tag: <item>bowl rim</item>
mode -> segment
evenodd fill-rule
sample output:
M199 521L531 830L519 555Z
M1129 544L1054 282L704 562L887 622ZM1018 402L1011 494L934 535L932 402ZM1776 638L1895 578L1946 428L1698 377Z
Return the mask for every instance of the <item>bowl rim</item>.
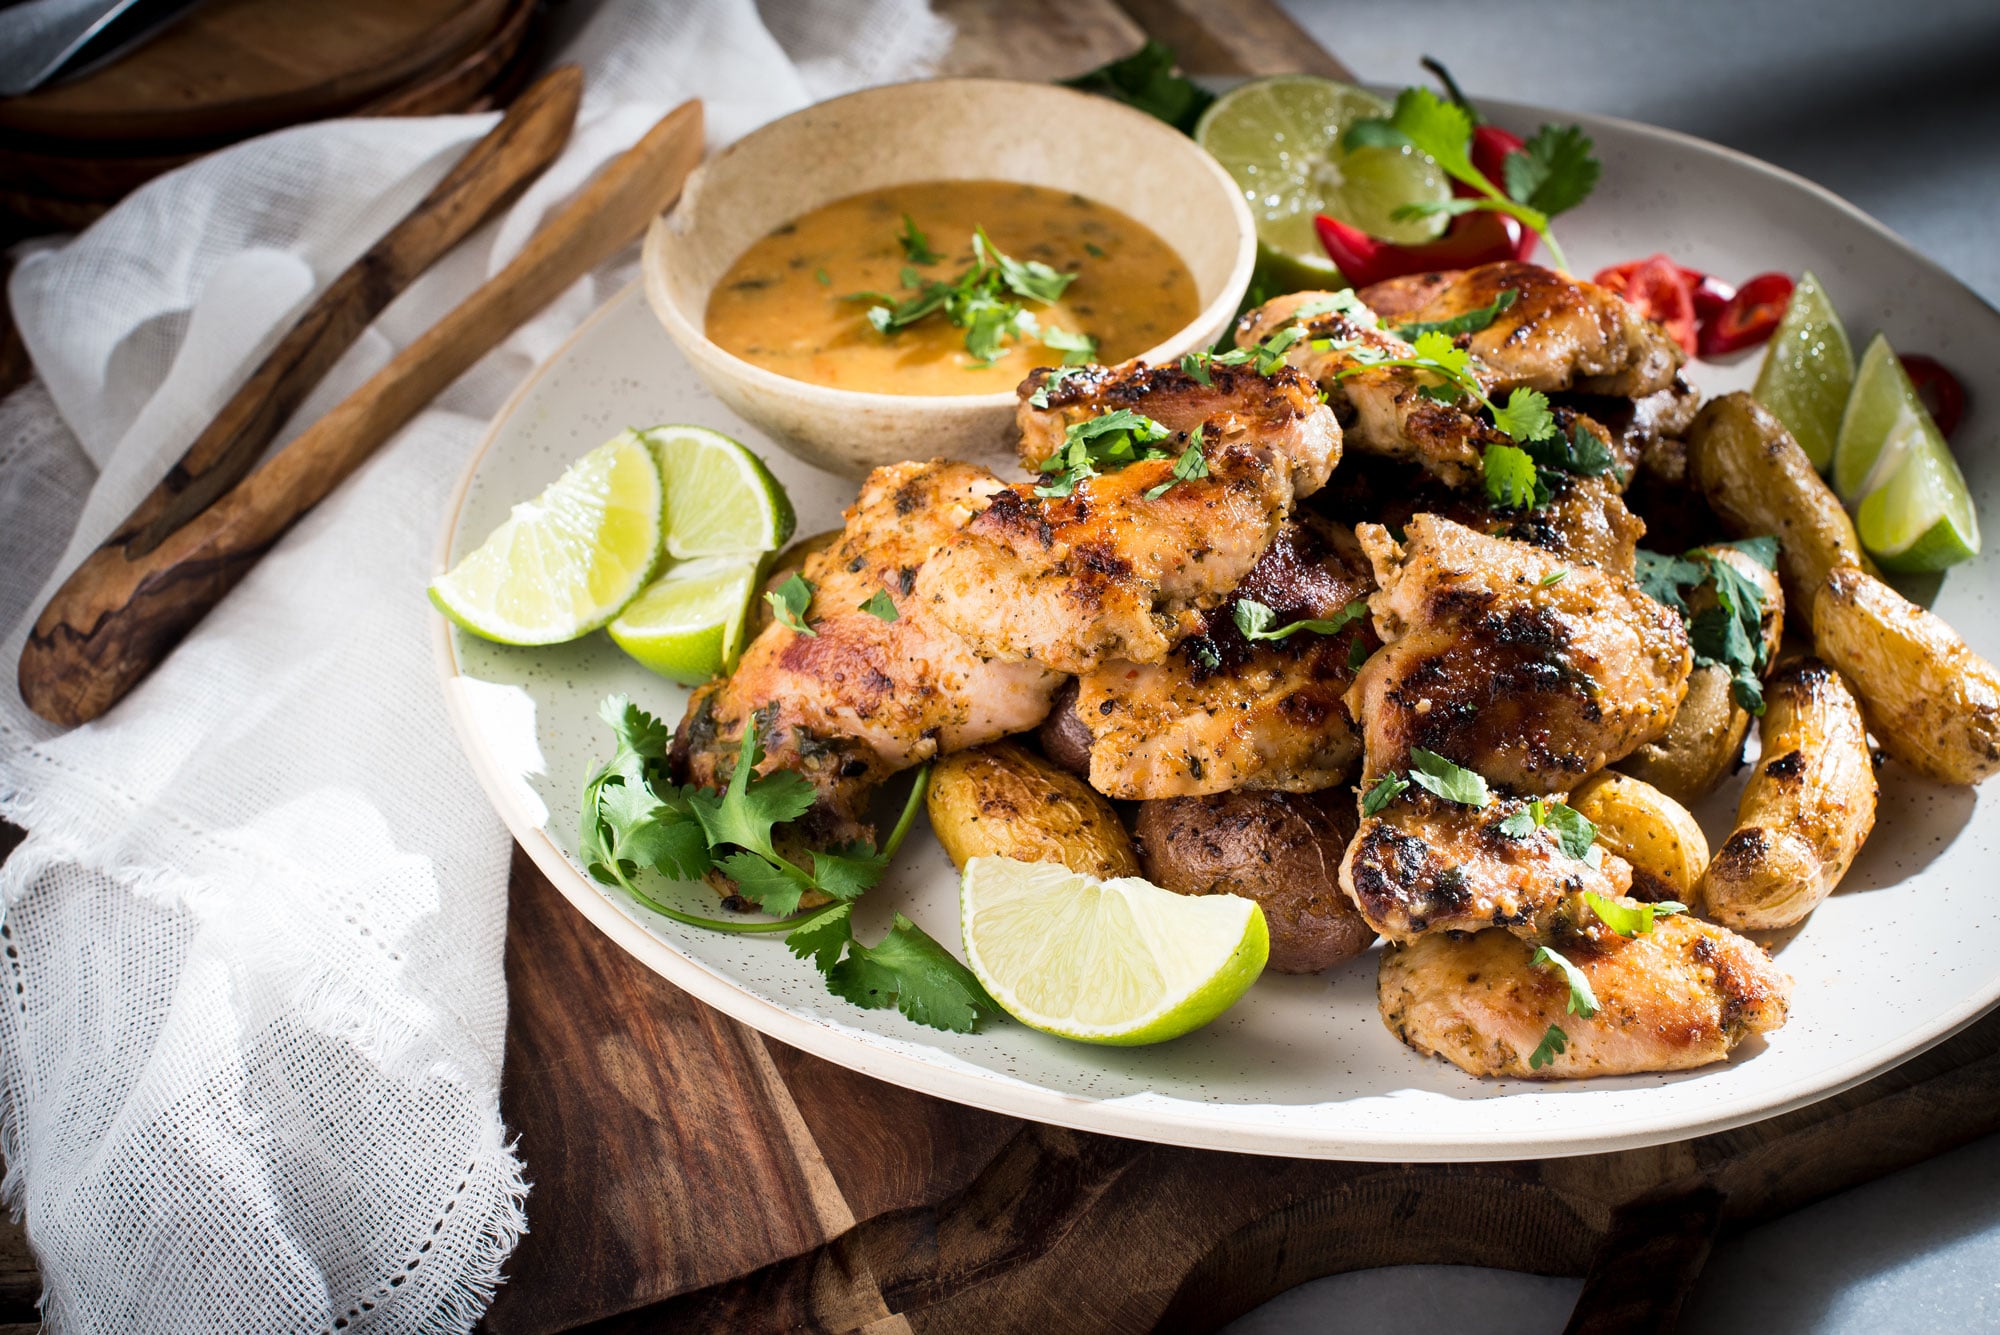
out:
M711 165L743 145L802 116L852 101L962 85L1012 88L1037 96L1053 95L1088 105L1093 113L1124 120L1136 134L1163 134L1191 149L1210 180L1222 189L1237 227L1236 257L1216 296L1168 336L1131 359L1151 363L1155 355L1231 317L1248 287L1257 259L1258 241L1254 222L1240 186L1216 160L1187 135L1147 113L1108 98L1055 84L976 76L955 76L878 85L812 104L758 127L700 164L673 206L651 220L643 240L641 258L643 287L649 307L683 349L723 364L735 378L756 387L829 408L887 404L908 412L941 411L983 412L1013 404L1017 397L1015 389L960 395L912 395L838 388L789 377L743 359L715 342L687 316L667 286L665 252L669 214L699 189ZM1119 206L1098 199L1106 208Z

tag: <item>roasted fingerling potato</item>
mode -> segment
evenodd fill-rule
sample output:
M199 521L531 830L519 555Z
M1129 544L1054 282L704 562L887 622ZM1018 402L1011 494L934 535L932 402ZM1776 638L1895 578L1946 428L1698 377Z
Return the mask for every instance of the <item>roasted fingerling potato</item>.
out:
M1841 880L1874 825L1878 789L1860 708L1839 673L1818 659L1804 658L1782 666L1765 684L1766 712L1761 722L1762 754L1739 802L1736 827L1711 861L1702 884L1702 905L1711 918L1730 927L1749 930L1782 928L1800 922Z
M1079 779L1012 742L1000 742L946 756L935 764L925 800L935 835L958 869L977 856L1000 856L1028 862L1054 862L1099 879L1140 875L1140 863L1131 839L1110 802Z
M1974 652L1944 619L1908 601L1883 582L1859 571L1839 568L1831 573L1814 606L1813 630L1817 654L1838 669L1853 687L1870 730L1888 753L1925 776L1943 783L1976 784L2000 770L2000 670Z
M1637 749L1618 764L1619 770L1647 783L1684 805L1694 805L1732 772L1741 756L1751 716L1734 699L1730 670L1717 665L1697 666L1691 673L1686 694L1665 735Z
M1166 889L1187 895L1234 894L1255 900L1263 909L1270 936L1269 970L1285 973L1315 973L1364 953L1376 937L1338 883L1338 866L1359 821L1353 792L1338 788L1312 794L1241 790L1215 795L1151 800L1140 803L1133 827L1147 879Z
M1568 804L1596 825L1598 841L1632 866L1632 897L1653 902L1673 900L1697 909L1701 885L1711 857L1707 841L1697 822L1683 805L1648 783L1611 770L1592 777L1570 795Z
M1689 435L1691 469L1708 503L1737 537L1776 535L1780 541L1780 568L1790 605L1801 622L1811 622L1811 602L1831 570L1848 567L1870 569L1849 515L1781 422L1741 391L1710 400L1697 416Z

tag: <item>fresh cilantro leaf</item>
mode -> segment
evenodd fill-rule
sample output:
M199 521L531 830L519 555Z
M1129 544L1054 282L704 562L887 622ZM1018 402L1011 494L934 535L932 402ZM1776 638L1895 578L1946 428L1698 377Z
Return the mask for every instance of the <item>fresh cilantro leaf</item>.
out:
M1747 555L1769 570L1776 570L1780 544L1779 538L1773 534L1744 539L1725 544Z
M1641 549L1635 555L1635 577L1643 592L1656 601L1688 616L1689 609L1681 593L1682 588L1698 585L1706 575L1703 564L1681 557L1670 556Z
M1059 327L1048 327L1040 332L1040 342L1046 347L1065 354L1063 360L1065 366L1083 365L1095 361L1099 345L1095 338L1087 334L1065 330Z
M1188 79L1173 74L1175 56L1171 49L1150 39L1137 52L1076 78L1064 81L1067 86L1111 97L1134 107L1191 134L1197 121L1215 97Z
M1498 429L1516 441L1524 443L1541 440L1555 432L1555 423L1545 394L1528 388L1516 387L1510 394L1505 405L1492 407L1492 416ZM1423 338L1444 337L1431 333Z
M886 589L878 589L871 597L858 606L858 610L868 613L887 623L893 623L899 619L899 612L891 596Z
M1530 838L1541 826L1542 822L1536 809L1540 804L1537 802L1512 813L1501 820L1496 827L1501 834L1517 840Z
M1072 424L1066 431L1062 448L1038 465L1041 472L1057 474L1051 481L1035 488L1037 496L1058 497L1070 495L1079 481L1107 470L1119 468L1143 458L1165 457L1158 451L1147 448L1173 434L1167 427L1130 409L1120 409Z
M1212 386L1213 382L1208 366L1209 355L1198 350L1186 354L1180 361L1181 369L1194 380L1205 387Z
M831 276L825 268L817 268L814 273L815 279L821 286L830 286L832 282Z
M982 227L976 227L974 233L974 250L976 259L996 265L1006 287L1018 295L1047 304L1056 301L1076 278L1076 274L1059 272L1046 264L1036 260L1021 261L1008 256L995 247Z
M1602 922L1622 937L1631 938L1649 934L1654 930L1656 917L1670 916L1687 912L1686 905L1673 901L1654 903L1628 903L1587 890L1584 895L1585 902Z
M1394 773L1386 774L1367 790L1362 799L1362 811L1365 816L1374 816L1410 786L1409 781Z
M1532 965L1549 967L1564 977L1569 987L1568 1012L1589 1019L1597 1013L1598 1005L1587 976L1564 956L1544 946L1537 946L1531 960Z
M1028 401L1031 406L1044 409L1050 407L1050 395L1069 381L1084 378L1089 374L1081 367L1067 366L1044 373L1036 389L1030 393Z
M608 697L599 706L600 717L611 726L620 746L647 760L662 760L666 753L669 731L663 721L633 703L627 696L621 694Z
M1540 1043L1530 1056L1529 1063L1531 1069L1538 1070L1553 1063L1557 1056L1565 1052L1567 1047L1567 1034L1558 1026L1551 1024L1547 1029Z
M1107 252L1092 242L1087 241L1082 244L1084 249L1091 257L1102 259L1107 257Z
M765 600L772 609L774 618L778 623L801 635L813 637L818 634L803 621L803 615L811 603L814 592L813 586L798 573L794 573L776 589L765 593Z
M806 918L785 937L785 943L795 956L802 959L811 958L822 974L832 967L852 939L851 903L840 902L818 911Z
M692 808L708 835L711 846L732 845L763 855L767 860L778 861L771 837L772 826L796 819L810 808L817 794L803 778L788 770L778 770L767 776L754 776L760 750L754 727L745 727L734 772L727 788L720 795L710 791L696 791L690 798Z
M1213 641L1206 636L1200 636L1186 641L1190 658L1200 669L1211 672L1221 668L1221 659L1219 653Z
M1521 509L1539 505L1546 496L1535 462L1523 449L1512 445L1493 443L1485 446L1482 455L1483 486L1490 505L1498 509Z
M920 230L912 217L907 213L902 216L903 227L897 238L907 260L912 264L929 265L941 262L944 257L932 250L925 234Z
M1582 476L1599 476L1613 470L1616 461L1607 442L1579 422L1573 423L1567 433L1557 429L1551 416L1548 430L1543 436L1524 442L1523 446L1541 467Z
M1411 781L1440 797L1453 802L1481 809L1491 802L1491 794L1483 777L1425 748L1413 747L1410 752L1411 764L1408 774Z
M754 852L739 851L725 856L716 862L716 868L732 881L740 895L766 912L779 917L789 916L798 910L802 896L813 888L809 880L794 867L777 865Z
M1304 619L1292 622L1276 630L1270 628L1276 617L1274 610L1253 599L1239 597L1234 606L1233 615L1234 623L1247 641L1278 641L1300 632L1335 635L1368 612L1368 603L1365 598L1352 600L1328 619Z
M820 890L839 901L851 901L878 882L887 870L889 859L886 853L878 853L870 843L857 840L837 850L812 853L812 879Z
M1522 151L1509 154L1503 163L1507 196L1552 218L1576 206L1593 191L1601 172L1601 164L1592 156L1593 142L1578 126L1544 125L1526 142Z
M1691 645L1697 666L1723 666L1731 671L1732 693L1741 706L1760 717L1765 709L1759 672L1769 664L1769 649L1762 634L1763 590L1714 553L1699 549L1677 558L1644 551L1637 552L1637 578L1645 592L1659 602L1677 609L1688 622ZM1768 557L1775 564L1778 541L1772 536L1731 544L1761 563ZM1716 604L1694 615L1680 590L1704 584L1713 587Z
M909 1019L936 1028L968 1033L981 1017L997 1013L999 1009L974 975L904 915L896 913L890 932L873 948L850 941L846 957L827 971L828 988L856 1005L873 1009L894 1004Z
M1499 292L1491 304L1442 321L1413 323L1399 326L1394 330L1396 336L1410 342L1426 333L1439 333L1451 338L1480 332L1488 328L1499 315L1510 309L1518 298L1518 289L1508 288Z
M1370 656L1370 651L1366 638L1362 636L1357 636L1351 641L1347 664L1348 670L1352 673L1358 673Z
M1580 860L1586 858L1596 839L1596 826L1586 816L1560 801L1544 803L1544 820L1547 826L1556 832L1561 849L1566 856Z
M1551 587L1560 583L1567 578L1570 572L1566 569L1559 569L1541 578L1538 582L1539 587Z
M1291 314L1294 321L1309 321L1323 315L1337 314L1352 322L1371 327L1379 325L1379 318L1350 288L1317 295L1300 304Z
M1176 461L1170 477L1145 493L1147 500L1158 500L1179 482L1198 480L1208 476L1209 470L1202 443L1202 427L1198 425L1190 438L1189 444Z

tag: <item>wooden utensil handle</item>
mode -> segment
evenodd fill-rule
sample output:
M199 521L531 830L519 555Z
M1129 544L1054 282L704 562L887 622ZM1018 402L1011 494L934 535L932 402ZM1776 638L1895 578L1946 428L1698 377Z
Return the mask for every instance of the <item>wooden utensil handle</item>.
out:
M672 202L702 153L701 104L691 101L674 110L609 166L529 242L518 257L339 405L218 500L142 556L109 547L92 553L40 617L22 653L19 684L24 701L43 718L70 726L96 718L136 685L225 594L278 537L450 383L567 287L638 236L646 224Z
M469 150L411 212L335 279L261 363L170 471L106 543L138 556L149 551L248 474L281 426L375 317L417 278L557 156L570 134L582 90L582 74L576 65L551 70L521 94L498 124Z

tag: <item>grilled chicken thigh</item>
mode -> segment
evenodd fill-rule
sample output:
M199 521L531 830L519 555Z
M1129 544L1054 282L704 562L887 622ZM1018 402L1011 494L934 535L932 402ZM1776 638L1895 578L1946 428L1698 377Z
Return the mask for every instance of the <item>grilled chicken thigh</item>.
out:
M1663 733L1681 702L1692 663L1686 627L1678 614L1651 599L1629 578L1505 538L1489 537L1437 515L1413 517L1400 545L1379 525L1361 525L1357 532L1382 588L1370 599L1376 628L1387 644L1365 664L1347 699L1350 714L1363 721L1366 750L1363 783L1407 766L1412 746L1437 752L1517 794L1565 793L1583 778Z
M1445 275L1420 275L1390 280L1359 291L1362 302L1400 324L1440 322L1490 307L1509 289L1516 294L1512 304L1482 329L1459 339L1483 367L1481 375L1489 394L1523 386L1549 393L1575 388L1578 392L1639 398L1671 387L1684 358L1673 338L1612 291L1556 270L1508 260Z
M1115 660L1080 676L1075 718L1089 735L1089 777L1093 787L1115 798L1147 799L1219 793L1240 789L1321 790L1351 777L1360 759L1360 738L1341 700L1355 676L1354 657L1376 644L1363 616L1335 636L1299 631L1282 640L1249 641L1233 621L1237 601L1247 598L1274 610L1273 630L1305 619L1326 620L1375 588L1369 566L1349 528L1313 517L1288 522L1226 602L1204 615L1200 628L1159 663L1144 665Z
M1199 422L1207 475L1176 480L1176 460L1190 444L1191 429L1158 444L1168 455L1079 480L1067 496L1041 496L1032 482L1002 488L925 564L915 583L915 601L983 658L1037 662L1064 672L1085 673L1113 659L1157 663L1254 567L1288 515L1294 499L1322 485L1340 451L1340 431L1309 382L1282 367L1273 377L1232 377L1223 395L1183 373L1133 364L1095 382L1101 393L1160 421L1191 416L1190 402L1211 413Z
M939 754L978 745L1039 724L1062 677L1037 663L986 661L931 618L912 590L927 560L979 505L1005 486L983 467L938 459L876 469L864 483L837 542L805 559L803 574L815 591L804 618L813 635L771 624L750 644L732 676L697 689L676 737L676 761L687 781L714 787L726 782L735 762L745 721L755 718L765 754L760 770L791 769L812 782L822 795L822 818L857 823L867 791L890 774ZM880 591L886 591L899 612L892 622L860 609Z
M1422 394L1423 387L1439 383L1437 376L1411 368L1369 365L1367 357L1404 357L1413 351L1410 345L1360 316L1336 310L1300 319L1298 310L1324 304L1332 293L1302 292L1277 297L1243 316L1234 335L1239 346L1251 347L1296 324L1306 331L1284 353L1286 362L1320 385L1341 424L1347 449L1416 462L1451 485L1478 482L1484 446L1510 440L1481 417L1460 404L1439 402Z
M1417 482L1399 497L1381 503L1375 512L1381 523L1392 529L1403 527L1419 513L1432 513L1487 535L1522 542L1561 558L1564 563L1592 565L1630 578L1634 571L1637 545L1646 532L1646 523L1631 511L1608 479L1580 477L1562 473L1545 473L1551 494L1547 504L1530 510L1500 509L1490 504L1480 490L1446 488L1432 483Z
M1792 981L1753 943L1726 929L1681 915L1657 920L1653 931L1600 954L1577 951L1568 957L1588 978L1600 1009L1591 1019L1568 1013L1569 985L1555 970L1533 965L1533 946L1506 931L1485 931L1472 936L1428 935L1384 952L1378 975L1378 1000L1384 1023L1406 1043L1422 1052L1444 1057L1471 1074L1546 1079L1681 1070L1721 1061L1744 1037L1777 1029L1785 1022ZM1566 1047L1538 1069L1529 1062L1552 1025L1562 1029Z
M1460 805L1412 787L1371 816L1365 817L1341 864L1340 882L1370 926L1390 941L1408 941L1426 933L1476 931L1497 925L1528 936L1544 934L1553 915L1573 896L1588 891L1607 896L1623 895L1630 887L1631 869L1620 858L1605 854L1597 864L1566 855L1553 828L1542 825L1519 837L1501 831L1502 821L1529 808L1528 799L1498 798L1481 809Z

